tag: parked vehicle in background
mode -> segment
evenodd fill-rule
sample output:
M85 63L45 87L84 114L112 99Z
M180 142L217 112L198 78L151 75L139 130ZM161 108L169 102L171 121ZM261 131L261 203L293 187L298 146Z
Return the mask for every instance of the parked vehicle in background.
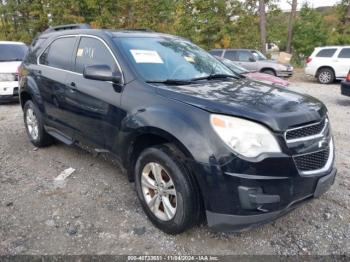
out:
M258 71L250 71L242 67L238 64L237 63L232 61L225 58L221 58L217 57L217 59L224 63L225 65L235 73L253 80L261 82L266 84L280 86L284 87L288 87L289 86L289 82L285 80L275 76L269 74L257 72Z
M268 60L261 52L257 50L247 49L215 49L208 51L213 55L221 58L225 58L229 60L234 61L246 69L250 71L256 71L272 75L279 77L291 77L293 74L293 67L290 65L285 65L281 64L274 60Z
M27 52L27 47L24 43L20 42L0 41L0 102L5 101L14 101L18 100L18 69L24 57Z
M319 47L315 48L313 52L306 62L305 73L310 76L317 78L318 82L324 84L328 84L332 83L337 79L344 79L347 75L350 68L350 46L326 46L324 47Z
M237 76L225 65L194 44L180 37L145 31L117 31L88 29L66 30L41 35L32 45L20 69L20 100L23 111L24 123L29 140L38 148L52 144L53 137L69 145L77 143L87 144L96 149L111 153L119 159L131 181L135 181L137 195L144 211L155 226L170 234L180 233L199 223L205 216L209 226L221 231L241 230L273 220L293 209L298 205L322 194L333 184L336 174L333 140L326 106L317 99L283 88L273 87Z
M344 81L341 82L341 94L346 96L350 96L350 72L349 70L347 77Z

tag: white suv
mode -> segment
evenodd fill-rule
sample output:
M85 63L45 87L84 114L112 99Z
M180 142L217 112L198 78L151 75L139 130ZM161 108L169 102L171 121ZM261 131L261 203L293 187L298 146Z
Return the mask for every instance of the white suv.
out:
M320 83L324 84L328 84L333 83L335 79L342 79L346 78L350 68L350 46L329 46L325 47L317 47L312 54L307 60L305 71L306 74L316 77Z
M18 100L18 74L17 70L21 63L24 57L27 52L27 47L24 43L20 42L0 41L0 102L5 101L9 101Z

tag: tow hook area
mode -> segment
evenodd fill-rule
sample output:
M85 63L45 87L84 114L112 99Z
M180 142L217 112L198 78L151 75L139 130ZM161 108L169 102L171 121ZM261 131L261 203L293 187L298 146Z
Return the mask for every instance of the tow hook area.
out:
M242 208L247 209L258 210L263 212L267 212L270 211L266 209L262 206L269 204L279 203L280 201L280 196L278 195L272 195L264 194L262 188L258 187L251 187L239 186L238 189L240 201Z

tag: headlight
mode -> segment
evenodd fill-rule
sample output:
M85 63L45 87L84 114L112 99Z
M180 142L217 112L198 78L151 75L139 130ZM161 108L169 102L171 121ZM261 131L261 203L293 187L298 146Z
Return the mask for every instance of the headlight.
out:
M264 126L251 121L235 117L226 116L222 115L211 115L210 121L213 128L220 138L235 152L246 157L256 157L263 153L277 153L281 152L280 146L272 133Z
M1 82L10 81L15 81L16 77L16 75L11 73L0 73L0 80Z

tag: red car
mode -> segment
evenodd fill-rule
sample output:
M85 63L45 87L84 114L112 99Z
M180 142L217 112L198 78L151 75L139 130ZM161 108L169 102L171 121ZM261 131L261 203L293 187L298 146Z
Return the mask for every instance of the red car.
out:
M225 64L233 72L246 77L253 80L262 82L266 84L272 85L276 85L284 87L288 87L289 86L289 82L285 80L275 76L268 74L262 73L255 71L249 71L236 63L230 60L223 58L215 57L219 60Z
M350 70L349 72L346 79L345 80L341 82L341 94L346 96L350 96Z

